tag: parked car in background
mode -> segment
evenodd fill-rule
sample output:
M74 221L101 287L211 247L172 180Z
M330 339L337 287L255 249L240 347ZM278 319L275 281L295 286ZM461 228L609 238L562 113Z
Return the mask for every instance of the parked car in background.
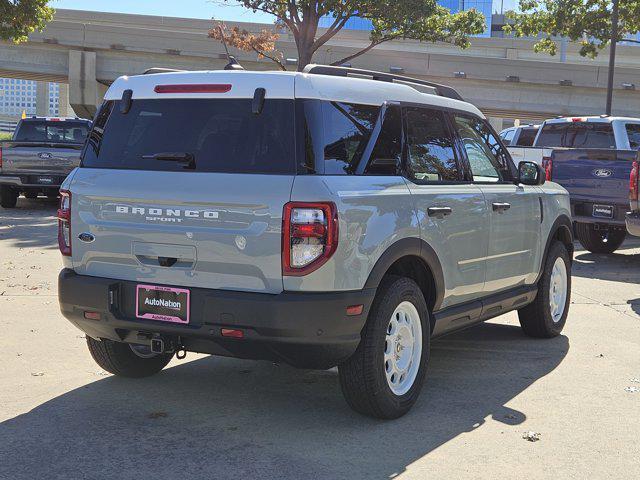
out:
M630 175L640 147L640 119L603 116L553 118L544 122L533 146L544 153L543 164L548 179L558 183L569 191L576 236L585 249L595 253L611 253L620 247L628 233L624 220L629 207Z
M570 306L572 242L569 195L560 185L545 182L545 173L539 165L523 162L517 168L482 113L451 88L382 73L336 67L308 66L304 72L177 72L118 78L109 88L84 151L82 165L64 181L59 212L59 246L65 263L58 279L61 313L86 334L88 349L101 368L124 377L152 376L185 351L285 362L297 367L323 369L338 366L340 384L349 405L360 413L380 418L396 418L406 413L417 400L427 371L431 339L517 309L525 334L546 339L561 334ZM425 85L436 94L422 93Z
M530 161L542 166L542 160L544 156L550 155L550 150L546 150L532 147L541 125L526 125L524 126L513 127L504 130L500 133L500 137L507 146L508 150L516 164L522 161Z
M508 146L521 146L528 147L533 146L533 144L537 135L540 125L529 124L527 125L522 125L508 128L501 131L499 135L504 144Z
M20 193L29 198L36 198L40 193L52 197L56 197L60 186L66 177L79 163L82 149L91 125L89 120L77 118L34 117L22 119L18 124L11 140L0 142L0 205L5 208L14 208Z

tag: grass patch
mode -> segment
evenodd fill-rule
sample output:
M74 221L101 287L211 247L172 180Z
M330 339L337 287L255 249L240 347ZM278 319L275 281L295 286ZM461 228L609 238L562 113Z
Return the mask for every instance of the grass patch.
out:
M5 140L10 140L12 136L12 133L4 132L0 132L0 141Z

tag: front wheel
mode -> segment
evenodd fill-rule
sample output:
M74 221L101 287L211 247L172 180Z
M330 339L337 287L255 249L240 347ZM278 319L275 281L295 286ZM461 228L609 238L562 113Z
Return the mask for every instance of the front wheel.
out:
M13 188L5 186L0 186L0 205L4 208L15 208L17 203L18 193Z
M88 348L93 358L101 368L115 375L133 378L139 378L151 376L159 372L169 363L174 353L155 354L150 351L149 347L140 345L135 345L112 341L107 339L97 340L87 337L87 342Z
M608 254L612 253L618 249L624 241L626 236L626 231L622 230L596 230L595 225L586 223L577 223L575 228L577 237L581 245L587 250L593 253L602 254Z
M423 385L430 353L430 325L428 308L421 290L412 279L390 276L385 279L379 288L362 335L362 339L354 355L339 367L340 384L347 403L356 411L362 414L381 419L395 419L408 412L416 401Z
M543 273L538 284L538 292L534 302L519 310L518 313L521 326L526 335L538 338L551 338L559 335L564 327L569 310L571 290L571 262L566 247L556 240L551 246L546 259Z

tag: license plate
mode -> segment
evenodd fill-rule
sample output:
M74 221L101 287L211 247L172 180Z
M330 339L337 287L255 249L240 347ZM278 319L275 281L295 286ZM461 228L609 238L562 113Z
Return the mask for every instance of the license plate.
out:
M55 182L54 181L53 177L47 176L40 176L38 177L37 178L37 183L42 184L52 184Z
M593 211L592 215L595 217L608 218L613 218L614 213L614 209L613 206L605 205L593 205Z
M181 289L161 286L145 285L137 285L136 298L136 314L137 318L182 324L189 324L190 314L190 291L186 289Z

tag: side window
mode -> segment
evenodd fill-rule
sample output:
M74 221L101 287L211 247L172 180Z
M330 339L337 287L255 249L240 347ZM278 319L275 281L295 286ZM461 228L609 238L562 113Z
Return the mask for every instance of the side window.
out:
M373 106L348 104L336 102L323 102L322 111L324 136L323 134L324 154L324 173L328 175L347 174L359 161L366 147L375 124L378 117L379 107Z
M391 106L387 109L384 121L369 161L364 173L368 175L397 175L402 155L402 128L401 111L399 107L395 106Z
M423 182L456 181L460 180L460 170L454 152L453 141L446 124L445 118L442 112L434 110L419 108L407 108L406 115L408 149L407 170L412 179Z
M481 182L498 182L511 180L511 173L508 164L509 160L498 140L487 126L479 118L455 115L454 119L455 125L467 155L474 181Z
M532 146L535 140L538 131L537 128L526 128L521 130L517 143L518 146Z
M510 145L515 135L516 130L515 129L511 129L503 132L500 135L501 138L506 145Z
M630 148L635 150L640 149L640 124L626 124L626 130L628 137Z

